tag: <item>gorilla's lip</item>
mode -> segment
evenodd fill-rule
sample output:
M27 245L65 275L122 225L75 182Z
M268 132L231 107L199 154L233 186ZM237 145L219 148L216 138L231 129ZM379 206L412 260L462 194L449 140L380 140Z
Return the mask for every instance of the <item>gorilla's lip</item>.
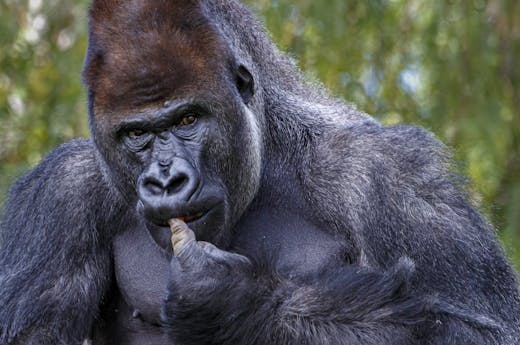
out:
M197 205L188 205L171 210L172 212L170 217L165 220L165 225L169 227L168 222L171 219L179 219L183 221L188 224L194 223L202 220L216 208L217 208L218 204L205 202L197 203Z
M215 208L218 208L219 202L213 198L203 201L186 204L171 204L167 202L156 204L154 208L150 205L146 205L141 200L138 205L138 209L148 221L158 226L165 227L169 227L168 221L172 219L179 219L188 224L198 223L203 221Z
M186 223L191 223L196 221L200 219L204 216L209 212L209 210L207 211L201 211L194 214L190 215L179 216L172 219L178 219Z

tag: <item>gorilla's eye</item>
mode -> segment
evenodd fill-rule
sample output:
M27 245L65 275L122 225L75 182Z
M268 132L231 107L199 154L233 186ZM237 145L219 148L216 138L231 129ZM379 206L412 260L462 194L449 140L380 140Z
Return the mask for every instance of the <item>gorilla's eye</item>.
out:
M137 129L133 129L128 132L128 136L129 138L134 140L135 139L139 139L143 137L146 134L145 131Z
M151 133L144 130L136 129L132 129L128 131L127 130L125 137L125 141L127 145L128 146L133 149L140 149L146 146L146 144L150 141L151 137Z
M192 124L196 122L197 121L197 117L193 114L189 114L189 115L183 117L179 123L180 126L187 126Z

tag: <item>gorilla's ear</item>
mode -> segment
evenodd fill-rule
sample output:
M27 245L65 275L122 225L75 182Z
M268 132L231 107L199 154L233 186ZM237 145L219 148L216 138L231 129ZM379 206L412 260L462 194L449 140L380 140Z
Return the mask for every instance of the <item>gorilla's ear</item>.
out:
M239 92L245 104L248 104L252 98L254 94L254 81L253 77L249 71L245 66L241 65L237 68L236 77L236 85Z

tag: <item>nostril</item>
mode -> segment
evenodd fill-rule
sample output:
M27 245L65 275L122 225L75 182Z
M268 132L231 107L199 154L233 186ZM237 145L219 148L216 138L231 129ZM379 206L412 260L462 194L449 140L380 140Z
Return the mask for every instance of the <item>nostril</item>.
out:
M157 180L152 178L147 178L143 183L144 188L153 195L162 195L165 189L160 181Z
M165 188L168 195L171 195L179 193L184 187L188 182L189 180L187 175L180 175L175 178L172 178L171 180Z

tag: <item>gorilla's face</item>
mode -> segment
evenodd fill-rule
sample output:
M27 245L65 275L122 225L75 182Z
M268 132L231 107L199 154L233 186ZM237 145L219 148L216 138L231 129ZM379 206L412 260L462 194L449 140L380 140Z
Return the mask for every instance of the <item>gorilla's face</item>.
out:
M113 135L117 141L118 150L123 153L125 162L135 162L134 170L140 173L133 180L137 192L139 209L147 219L157 225L166 226L168 221L173 218L183 219L197 234L199 238L216 243L222 242L224 233L223 229L234 222L251 200L259 183L259 154L254 151L258 148L257 138L251 136L256 130L246 109L230 94L195 95L189 98L177 98L165 103L162 109L153 109L137 114L128 114L114 129Z
M261 136L257 120L248 107L254 90L253 79L248 70L239 64L219 41L218 33L195 10L189 13L190 19L179 13L179 18L166 18L158 21L156 9L150 12L155 27L130 23L144 29L137 33L121 23L110 27L110 21L104 22L99 33L93 31L86 63L85 76L90 95L93 136L112 181L147 220L158 226L166 226L169 219L182 218L196 233L199 239L217 243L225 242L229 228L240 216L253 198L259 185L261 162ZM146 12L141 9L138 20L146 21ZM185 23L198 23L197 28Z

